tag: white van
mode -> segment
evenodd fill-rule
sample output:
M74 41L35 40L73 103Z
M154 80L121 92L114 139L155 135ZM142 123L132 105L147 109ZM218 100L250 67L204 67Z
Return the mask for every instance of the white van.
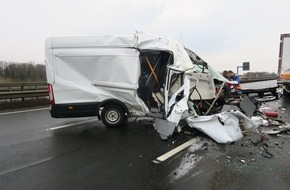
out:
M109 35L93 37L56 37L46 39L46 46L45 55L47 78L51 108L50 112L52 117L57 118L91 116L97 116L107 126L118 126L122 125L128 116L149 116L155 118L155 127L164 140L171 135L181 119L189 118L190 115L198 117L194 107L188 100L201 99L212 99L216 98L216 91L213 80L228 81L220 74L214 71L208 65L206 73L201 65L206 64L197 55L175 42L162 38L157 38L151 37L138 33L132 36L109 36ZM195 118L190 118L191 123Z

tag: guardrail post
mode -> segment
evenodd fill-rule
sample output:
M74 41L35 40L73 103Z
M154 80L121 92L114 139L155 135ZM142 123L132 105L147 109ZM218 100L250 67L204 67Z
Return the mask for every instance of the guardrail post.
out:
M24 84L22 84L21 87L21 91L24 91ZM24 97L23 98L22 96L21 101L24 102Z
M38 85L35 86L35 91L38 91ZM38 99L39 101L39 97L35 97L37 101Z

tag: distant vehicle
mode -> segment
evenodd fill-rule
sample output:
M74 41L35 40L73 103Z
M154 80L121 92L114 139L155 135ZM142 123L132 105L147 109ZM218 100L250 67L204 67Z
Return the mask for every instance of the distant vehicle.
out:
M278 64L278 84L282 85L284 93L290 93L290 33L286 33L288 34L281 34L280 41L279 61Z

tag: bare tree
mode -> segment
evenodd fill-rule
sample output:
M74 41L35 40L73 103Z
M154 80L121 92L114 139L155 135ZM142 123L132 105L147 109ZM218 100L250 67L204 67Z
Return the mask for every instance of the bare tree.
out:
M0 79L5 79L5 81L15 81L13 82L22 81L28 81L26 82L33 81L46 81L46 77L45 66L44 64L36 64L32 62L26 63L22 63L8 62L0 61Z

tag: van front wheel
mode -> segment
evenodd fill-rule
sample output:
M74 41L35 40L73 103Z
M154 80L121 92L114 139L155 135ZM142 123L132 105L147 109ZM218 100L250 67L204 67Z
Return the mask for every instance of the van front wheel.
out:
M101 118L103 123L108 127L118 127L122 125L124 123L125 119L125 113L124 109L119 106L115 105L109 105L104 107L101 113Z

